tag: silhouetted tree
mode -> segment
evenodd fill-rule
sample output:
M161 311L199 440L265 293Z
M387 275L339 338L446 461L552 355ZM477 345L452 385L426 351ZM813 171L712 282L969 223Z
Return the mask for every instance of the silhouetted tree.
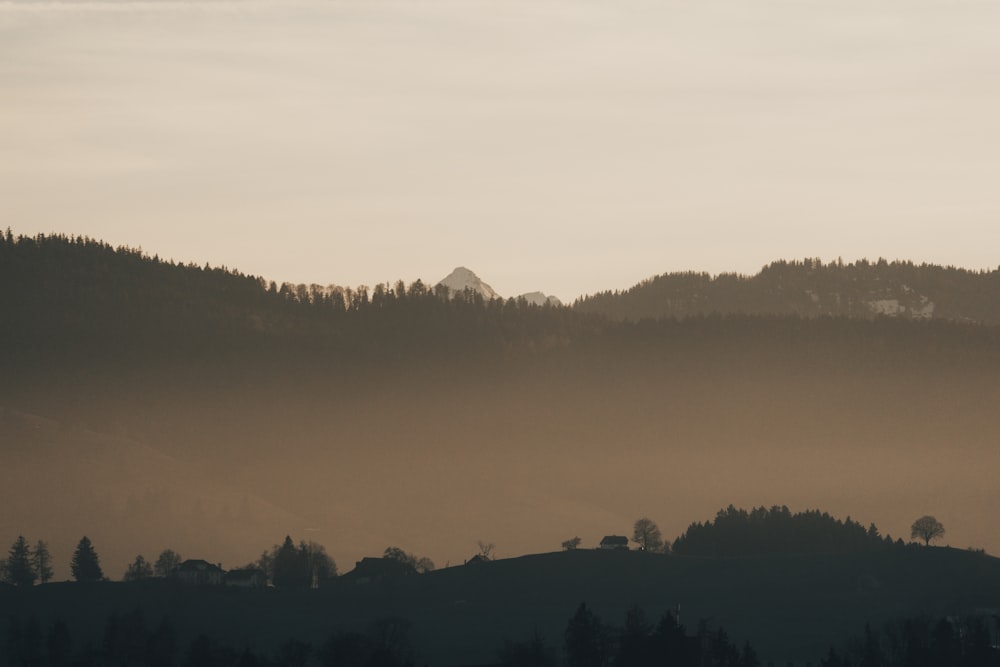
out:
M607 631L601 620L588 609L585 603L581 603L574 615L569 621L565 633L564 653L568 667L605 667L609 658L609 649Z
M582 542L581 538L577 536L561 543L562 549L568 551L575 550L579 547Z
M275 586L285 588L309 588L312 584L312 577L307 554L297 549L290 536L286 536L285 540L274 556L272 580Z
M33 585L37 576L32 561L30 547L23 536L19 536L10 548L6 562L5 575L6 581L12 585L25 587Z
M647 518L640 518L634 524L632 540L638 543L643 551L660 551L663 547L663 542L660 530L656 524L651 520Z
M659 654L651 625L647 622L643 610L636 605L629 609L626 613L625 624L619 636L617 652L614 662L618 667L652 667L661 663L663 656Z
M161 552L156 561L153 567L154 574L158 577L167 577L182 563L182 558L180 554L168 548Z
M410 565L419 573L424 574L434 570L435 566L432 560L426 557L418 557L414 554L409 553L398 547L387 547L383 553L383 557Z
M338 573L335 561L327 554L324 546L315 542L300 541L299 550L305 559L311 576L311 582L318 586L322 586L336 577Z
M127 568L122 579L127 582L132 582L141 581L153 577L153 568L145 559L142 555L137 555L135 559Z
M71 562L71 572L75 580L79 582L86 582L99 581L104 577L99 562L99 558L91 542L88 537L84 536L79 542L74 552Z
M495 543L487 543L481 540L477 542L478 550L478 555L485 560L492 560L494 555L495 547Z
M911 526L911 538L924 540L925 546L929 546L930 541L937 539L943 536L945 532L944 526L934 517L930 515L926 515L917 519Z
M40 583L44 584L51 580L53 574L53 570L51 566L52 561L48 546L46 542L42 540L38 540L32 554L32 565Z

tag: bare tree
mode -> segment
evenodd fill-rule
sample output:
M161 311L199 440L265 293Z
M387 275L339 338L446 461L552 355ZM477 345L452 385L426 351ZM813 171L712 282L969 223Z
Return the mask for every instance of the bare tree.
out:
M663 547L663 542L660 530L653 520L644 517L637 520L634 525L632 541L638 543L643 551L660 551Z
M127 568L123 577L123 581L130 582L142 581L151 578L154 572L153 567L142 555L137 555L135 559Z
M567 551L576 550L580 545L582 541L580 537L576 536L573 538L565 541L561 543L562 549Z
M479 550L478 555L485 560L493 560L495 548L495 543L486 543L480 540L477 544Z
M170 576L174 569L182 563L182 557L178 553L169 548L161 552L156 561L153 568L156 577L166 577Z
M925 542L925 546L929 546L930 541L937 539L943 536L945 532L943 525L933 516L929 515L925 515L917 519L911 526L911 538L917 538L921 539Z

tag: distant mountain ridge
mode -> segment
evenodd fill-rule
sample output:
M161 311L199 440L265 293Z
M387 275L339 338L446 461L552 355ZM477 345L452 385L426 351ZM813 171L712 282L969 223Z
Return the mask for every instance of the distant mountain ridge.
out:
M482 296L484 300L503 299L503 297L471 270L465 267L457 267L447 276L438 282L437 285L447 287L450 293L454 294L469 290ZM557 297L547 295L540 291L535 291L519 295L516 299L523 299L532 305L542 306L546 305L561 306L562 302Z
M825 264L816 258L800 261L775 261L751 276L725 273L713 276L706 273L687 272L663 274L644 281L624 291L606 291L578 299L573 306L577 311L600 314L615 319L639 320L714 314L797 315L805 317L840 316L869 319L880 315L919 320L935 318L993 325L1000 324L1000 270L978 271L900 261L860 261L848 264L838 261Z

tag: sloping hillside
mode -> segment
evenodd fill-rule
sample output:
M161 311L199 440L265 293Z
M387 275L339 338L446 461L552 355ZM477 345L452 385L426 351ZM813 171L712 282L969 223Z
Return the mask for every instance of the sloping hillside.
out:
M599 313L617 319L663 318L710 314L800 315L805 317L840 316L871 318L882 315L916 320L938 318L962 322L1000 324L1000 270L976 271L899 261L888 261L822 264L818 259L798 262L775 261L755 275L688 273L673 273L656 276L624 291L602 292L579 299L573 307L580 312Z
M107 615L140 609L149 623L168 615L185 643L201 630L230 645L272 651L289 637L319 645L335 630L366 630L376 618L400 617L413 622L407 639L421 665L490 664L504 639L522 640L537 629L550 646L561 650L566 623L580 602L585 602L607 623L621 628L627 608L638 604L652 620L680 606L681 622L693 633L703 620L713 629L721 626L739 643L751 641L764 663L818 662L830 646L858 633L867 621L877 626L886 621L917 614L961 616L1000 606L1000 560L979 554L948 549L911 547L888 551L830 555L793 555L738 559L708 559L633 552L603 552L592 550L534 555L474 565L452 567L431 573L365 584L335 584L325 589L303 591L176 588L156 581L145 584L49 585L0 597L0 613L36 614L43 622L59 615L77 630L77 643L89 636L99 641Z

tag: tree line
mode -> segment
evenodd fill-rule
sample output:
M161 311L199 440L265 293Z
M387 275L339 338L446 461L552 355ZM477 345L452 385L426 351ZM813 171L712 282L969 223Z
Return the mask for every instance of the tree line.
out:
M994 641L994 632L997 628L997 617L976 616L963 618L951 617L934 617L923 615L903 619L888 623L881 629L874 629L867 623L862 634L853 637L839 648L831 647L826 657L819 662L820 667L997 667L1000 663L1000 653Z
M233 648L202 631L184 646L168 616L150 625L140 609L125 613L115 612L106 617L99 644L75 642L72 629L57 617L43 627L36 617L10 617L6 630L5 657L11 667L60 667L76 665L175 667L303 667L310 664L325 667L405 667L417 664L411 621L401 617L377 617L364 632L335 630L318 646L289 637L274 652ZM537 631L524 640L503 640L496 653L499 664L509 667L636 667L671 665L678 667L758 667L760 663L749 642L739 647L721 627L712 630L706 622L700 622L695 633L689 635L674 613L666 613L655 623L648 620L644 611L636 605L628 611L621 628L606 623L583 602L567 622L561 643L562 655Z
M873 522L867 528L848 517L843 521L817 509L792 513L787 506L755 507L748 511L731 505L718 511L714 520L693 523L671 543L663 538L659 526L647 516L634 521L631 540L640 550L655 553L710 557L737 557L797 553L843 553L886 549L907 546L901 538L883 537ZM275 544L257 559L237 569L260 571L273 586L285 588L306 588L324 585L338 576L337 564L320 543L301 541L297 544L287 535L282 544ZM50 581L52 576L52 559L46 542L39 539L33 548L23 536L18 536L8 551L8 557L0 562L0 581L23 587ZM172 549L164 549L153 563L140 554L126 568L122 580L128 582L169 577L182 564L183 558ZM71 560L71 572L75 581L99 581L105 579L95 547L85 535L78 543ZM434 571L435 564L430 558L416 555L396 546L388 546L381 557L404 564L414 572L422 574ZM913 521L910 538L922 540L928 546L946 533L943 524L930 514ZM478 555L481 560L492 560L495 545L480 541ZM562 551L573 551L580 548L583 539L576 536L561 543Z
M761 315L841 316L871 318L880 313L879 301L907 319L933 317L1000 325L1000 269L977 271L908 261L864 260L848 263L838 260L825 263L818 259L801 260L781 260L770 263L753 275L729 273L677 272L655 276L625 290L601 292L578 299L573 306L578 311L602 314L611 318L638 320L645 318L687 317L712 313L729 314L739 313Z
M731 505L718 512L714 520L693 523L672 543L673 554L719 557L762 555L784 553L827 553L850 552L892 548L905 545L902 539L894 540L889 534L883 537L873 523L866 527L849 517L844 520L837 519L825 512L814 510L792 513L787 506L757 507L750 510L738 509Z
M796 311L734 307L664 314L662 321L621 322L612 308L591 308L585 300L572 307L538 306L516 299L486 301L475 292L456 293L418 281L352 287L278 284L225 267L177 263L127 247L116 247L88 238L56 235L14 236L9 230L0 236L0 310L7 316L0 320L0 364L11 370L78 364L130 368L140 359L146 365L181 359L208 363L210 369L237 361L262 365L299 361L398 365L406 360L434 357L500 359L570 349L583 358L609 352L649 354L646 343L656 345L657 354L690 355L689 346L740 341L741 354L777 346L778 360L793 357L797 346L806 354L828 357L845 348L860 363L898 358L930 360L944 351L974 351L980 366L988 358L1000 363L1000 330L942 321L912 322L902 320L804 319ZM767 277L802 271L842 271L836 268L778 262L761 274ZM1000 281L993 271L982 280Z
M278 588L299 589L323 586L333 581L339 575L336 563L322 544L303 540L296 544L289 535L281 542L264 551L259 558L235 569L242 570L259 571L268 583ZM0 580L13 586L26 587L49 582L53 577L52 560L46 541L39 540L33 548L23 536L18 536L10 548L6 559L0 560ZM128 565L122 577L124 582L138 582L156 578L163 579L173 576L185 560L179 553L169 548L162 551L154 561L148 561L141 553ZM106 580L96 549L90 539L84 535L75 548L70 565L73 579L78 582L92 582ZM415 573L422 574L434 571L436 565L430 558L414 554L396 546L389 546L383 551L382 558L405 564ZM482 559L489 559L494 545L479 544Z

